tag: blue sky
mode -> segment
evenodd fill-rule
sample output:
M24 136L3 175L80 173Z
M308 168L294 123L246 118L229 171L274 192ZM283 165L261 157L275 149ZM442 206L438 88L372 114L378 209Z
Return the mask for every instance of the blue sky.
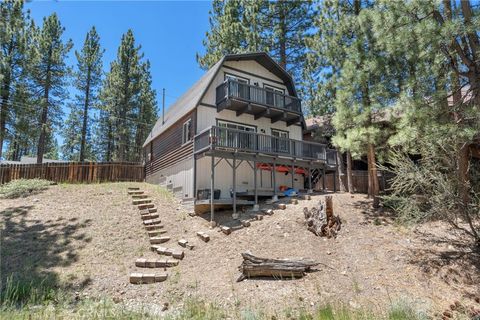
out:
M122 34L126 32L129 28L133 30L137 43L141 45L144 56L150 60L154 88L157 92L157 99L161 108L161 98L162 88L166 88L166 107L171 104L203 74L196 61L196 52L203 52L202 40L209 27L208 14L212 4L208 1L33 1L26 4L26 8L30 10L31 15L37 24L41 26L42 18L56 12L66 30L64 34L65 39L73 39L74 47L70 53L68 62L72 67L76 64L74 50L80 50L88 30L94 25L101 38L101 43L106 51L104 55L104 70L108 71L109 65L115 58ZM59 137L60 144L62 139Z

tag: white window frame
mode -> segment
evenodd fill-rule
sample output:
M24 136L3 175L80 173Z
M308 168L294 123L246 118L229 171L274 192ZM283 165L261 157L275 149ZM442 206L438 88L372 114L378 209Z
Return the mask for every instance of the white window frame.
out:
M192 119L189 119L183 123L182 128L182 145L187 143L193 140L192 127L191 129Z
M279 138L283 140L276 140L277 146L276 144L276 148L280 151L282 151L288 153L289 151L289 132L287 131L276 129L271 128L271 136L275 138ZM278 134L278 136L275 136L274 133ZM287 136L282 136L282 135L286 135Z

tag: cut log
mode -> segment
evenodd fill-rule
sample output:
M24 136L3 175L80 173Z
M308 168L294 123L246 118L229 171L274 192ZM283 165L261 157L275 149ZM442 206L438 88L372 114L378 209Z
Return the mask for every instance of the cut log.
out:
M160 237L150 237L150 243L153 244L159 244L167 242L170 240L170 237L166 236L162 236Z
M226 226L221 226L220 229L224 234L229 235L231 232L231 228Z
M244 260L239 268L242 274L237 281L241 281L246 278L259 277L271 277L277 279L287 279L300 278L304 276L305 272L310 271L312 267L317 266L319 263L309 260L299 260L277 259L269 259L256 257L248 253L243 253L242 256Z
M152 231L148 231L147 233L149 237L161 236L159 235L164 234L168 231L164 230L156 230ZM163 227L162 225L161 227Z
M204 232L199 231L199 232L196 233L199 238L205 242L208 242L210 239L209 235Z
M261 210L264 214L269 215L273 215L274 213L275 212L271 209L263 209Z
M180 239L179 241L178 239L178 244L183 247L187 247L186 246L188 242L188 241L184 239Z

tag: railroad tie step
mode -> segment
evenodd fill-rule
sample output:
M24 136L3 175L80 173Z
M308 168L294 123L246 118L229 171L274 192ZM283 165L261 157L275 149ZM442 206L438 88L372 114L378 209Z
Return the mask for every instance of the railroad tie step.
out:
M143 215L150 214L150 211L148 209L144 209L139 211L140 215Z
M136 267L147 268L163 268L177 266L179 262L177 260L169 259L152 259L140 258L135 261L135 265Z
M152 203L143 203L145 204L140 204L138 205L138 209L141 210L153 208L156 206Z
M159 235L164 234L168 232L165 230L155 230L153 231L148 231L147 234L149 237L161 236ZM158 226L157 224L156 226ZM161 227L163 227L162 225Z
M166 236L161 236L159 237L150 237L150 243L153 244L159 244L167 242L170 240L170 237Z
M137 187L128 187L128 190L138 190L141 188Z
M152 214L148 213L148 214L141 215L141 219L144 220L150 220L154 219L159 218L159 215L157 214Z
M144 199L148 198L148 195L146 194L132 194L132 199Z
M144 191L138 190L132 190L128 191L128 194L131 195L139 195L144 194Z
M145 225L157 225L161 223L161 220L159 219L152 219L148 220L144 220L143 223Z
M166 273L131 273L130 276L130 283L135 284L149 284L157 282L162 282L166 280L168 276Z
M161 255L170 256L171 256L176 259L181 260L184 258L184 252L181 250L174 249L161 246L157 245L152 245L151 248L151 250L156 252Z
M149 198L145 199L135 199L132 201L133 205L147 204L152 202L152 199L148 199Z
M150 231L158 230L159 229L163 229L164 227L163 225L159 224L153 224L149 225L145 225L145 230Z
M156 213L157 212L157 208L154 207L146 209L151 213Z
M205 242L208 242L210 239L209 235L204 232L200 231L196 233L199 238Z

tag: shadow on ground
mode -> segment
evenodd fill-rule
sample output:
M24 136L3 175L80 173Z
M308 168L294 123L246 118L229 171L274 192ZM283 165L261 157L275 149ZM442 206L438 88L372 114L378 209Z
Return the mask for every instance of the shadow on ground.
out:
M449 285L460 288L465 297L473 299L480 296L480 288L478 285L480 282L480 251L477 249L472 249L472 245L468 238L458 236L454 238L446 238L430 232L417 230L415 232L418 236L423 244L423 249L412 249L409 263L416 265L426 274L430 276L435 275L439 277Z
M82 249L89 240L82 231L92 221L75 218L68 220L60 217L55 220L42 221L28 217L34 206L19 206L7 208L0 212L0 221L2 221L1 239L1 265L0 282L2 293L7 283L7 279L12 283L21 286L37 285L54 289L73 289L78 290L90 284L88 279L80 279L74 276L67 280L60 279L59 274L51 269L55 267L65 267L77 261L77 250Z

